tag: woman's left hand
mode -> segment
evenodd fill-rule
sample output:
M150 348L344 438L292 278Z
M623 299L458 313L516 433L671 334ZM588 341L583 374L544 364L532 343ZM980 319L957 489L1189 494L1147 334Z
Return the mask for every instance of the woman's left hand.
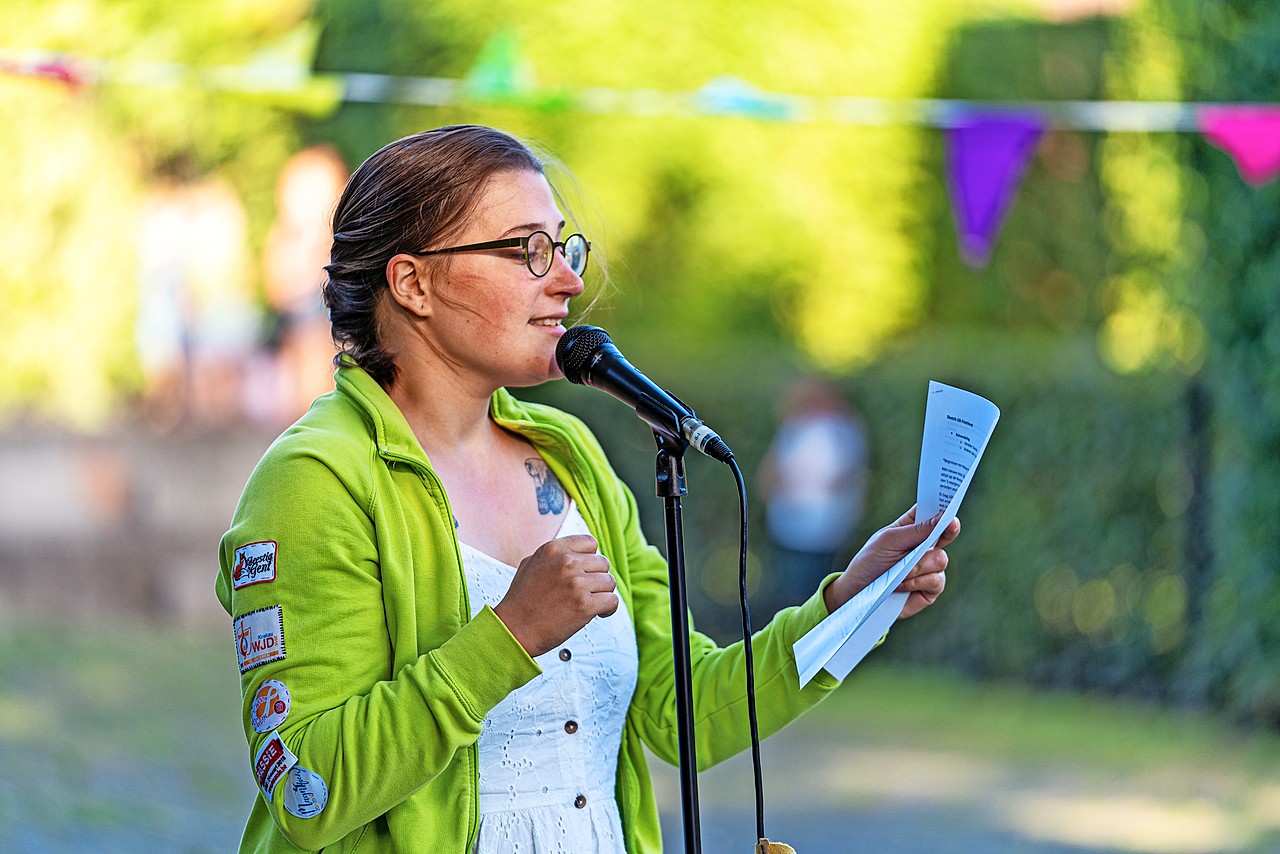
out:
M841 575L825 589L824 598L829 612L833 612L892 566L928 537L941 514L916 523L914 506L895 522L877 531L854 557ZM948 557L944 549L960 534L959 518L953 520L943 532L936 546L926 551L896 590L910 593L899 619L910 617L932 604L945 588Z

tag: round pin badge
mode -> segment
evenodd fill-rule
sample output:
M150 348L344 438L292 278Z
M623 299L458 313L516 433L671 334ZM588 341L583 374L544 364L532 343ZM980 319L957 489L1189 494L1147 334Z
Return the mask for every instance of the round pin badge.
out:
M289 773L284 798L284 805L287 811L297 817L305 819L316 816L326 808L328 797L327 786L319 774L299 765L294 767Z
M283 723L289 714L291 703L289 691L283 683L270 678L262 683L255 694L251 704L251 725L256 732L265 733L274 729Z

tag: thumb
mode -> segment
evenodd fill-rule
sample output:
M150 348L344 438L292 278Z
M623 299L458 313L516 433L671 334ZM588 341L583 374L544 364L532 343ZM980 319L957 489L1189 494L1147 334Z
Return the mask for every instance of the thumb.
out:
M942 517L942 511L930 518L905 525L887 527L880 532L881 544L887 549L905 554L927 539L929 535Z

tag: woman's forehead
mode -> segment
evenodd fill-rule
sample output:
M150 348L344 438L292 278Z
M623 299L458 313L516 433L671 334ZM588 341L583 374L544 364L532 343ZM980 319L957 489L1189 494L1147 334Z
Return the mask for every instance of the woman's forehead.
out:
M525 225L552 231L562 223L563 218L549 184L544 175L532 170L498 172L489 178L479 196L471 220L475 225L506 230Z

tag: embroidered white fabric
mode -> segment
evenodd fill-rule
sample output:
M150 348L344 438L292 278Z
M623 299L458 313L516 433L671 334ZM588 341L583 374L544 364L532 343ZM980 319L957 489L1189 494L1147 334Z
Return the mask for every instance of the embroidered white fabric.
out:
M638 659L634 629L624 603L608 618L596 618L562 645L536 658L544 673L499 702L484 721L479 741L480 826L474 853L481 854L578 854L582 852L625 854L620 818L614 795L617 761L626 713L635 689ZM516 569L464 543L461 552L473 617L485 605L496 606L508 590ZM576 506L571 500L557 537L590 532Z

